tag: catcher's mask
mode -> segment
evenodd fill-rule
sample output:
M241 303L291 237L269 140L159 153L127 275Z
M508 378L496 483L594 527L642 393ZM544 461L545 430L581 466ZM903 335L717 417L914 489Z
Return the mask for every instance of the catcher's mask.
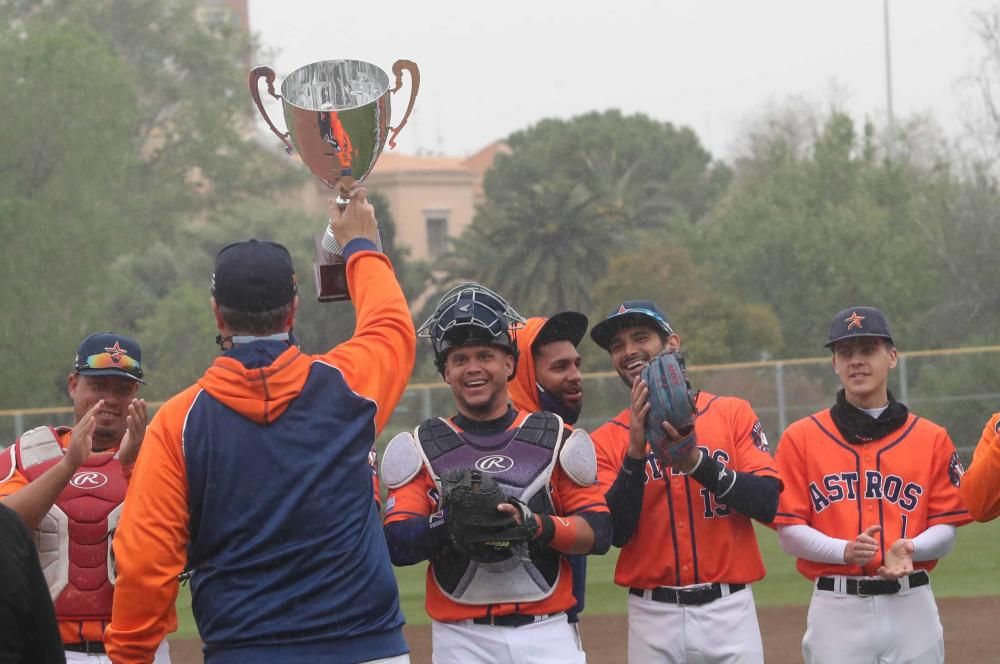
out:
M467 282L450 289L440 300L433 314L417 330L417 336L430 338L438 371L443 377L448 350L455 347L475 345L490 345L502 348L514 357L514 370L508 380L512 380L516 373L519 354L516 338L516 330L522 328L526 320L498 294L476 283Z

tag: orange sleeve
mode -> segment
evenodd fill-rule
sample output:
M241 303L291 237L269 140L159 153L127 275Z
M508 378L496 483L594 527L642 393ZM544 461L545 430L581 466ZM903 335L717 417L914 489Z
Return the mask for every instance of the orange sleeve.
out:
M597 460L597 466L598 486L604 495L609 490L618 476L626 451L628 443L628 430L621 427L616 419L606 423L591 433L591 438L594 444Z
M186 548L189 541L186 469L182 449L182 431L184 419L199 388L195 385L169 400L156 414L147 430L125 499L122 515L113 542L117 571L111 624L105 633L105 643L109 658L117 664L126 664L151 662L156 649L167 633L176 629L175 603L178 591L178 577L186 565Z
M779 442L775 459L784 487L780 495L778 508L773 524L777 526L782 525L810 525L812 513L808 490L806 474L806 465L802 450L794 436L794 425L784 433Z
M944 429L940 429L933 446L933 458L929 461L932 465L932 484L930 488L927 507L927 527L940 524L959 526L970 523L973 519L962 500L959 491L959 487L962 476L960 459L952 441Z
M736 463L733 470L762 476L773 477L780 480L777 465L770 453L767 439L760 421L750 404L744 401L738 402L736 416L732 418L734 429L733 433L736 452Z
M580 486L570 479L557 463L552 473L551 480L553 487L553 500L558 516L573 516L583 511L602 512L608 512L604 491L599 484L587 486Z
M350 257L347 266L347 281L356 309L357 322L354 336L320 357L341 370L349 386L359 394L377 403L376 430L381 432L401 397L411 375L415 359L416 339L415 330L406 300L398 283L388 258L376 251L360 251Z
M1000 435L997 430L1000 426L1000 413L995 413L985 426L974 453L971 465L962 478L960 488L961 495L971 515L978 521L988 521L1000 516Z
M436 485L426 468L422 468L418 474L409 482L402 486L395 489L390 489L387 497L385 510L384 523L387 524L419 516L426 517L440 509L440 496Z

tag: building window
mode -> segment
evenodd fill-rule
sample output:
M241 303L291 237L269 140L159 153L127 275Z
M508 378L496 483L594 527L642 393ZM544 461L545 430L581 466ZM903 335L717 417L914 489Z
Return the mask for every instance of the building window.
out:
M427 245L427 253L430 258L437 258L448 252L448 216L447 211L436 210L425 212Z

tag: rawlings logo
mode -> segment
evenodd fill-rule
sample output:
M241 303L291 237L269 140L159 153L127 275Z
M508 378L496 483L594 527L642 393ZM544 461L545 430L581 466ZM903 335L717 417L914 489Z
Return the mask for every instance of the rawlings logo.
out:
M475 464L475 468L481 471L489 473L499 473L509 470L513 467L514 463L513 459L507 456L497 454L480 458Z
M90 490L99 488L107 484L108 480L107 476L102 473L94 471L80 472L71 478L70 483L74 487L85 490Z

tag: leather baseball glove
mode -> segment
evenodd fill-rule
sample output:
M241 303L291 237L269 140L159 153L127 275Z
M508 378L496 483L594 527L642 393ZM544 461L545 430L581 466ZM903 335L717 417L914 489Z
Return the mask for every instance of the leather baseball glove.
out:
M679 353L669 351L660 354L643 368L641 377L647 385L650 408L645 425L647 441L662 465L671 465L690 454L696 443L694 428L695 406L690 387L687 381L683 358ZM680 439L670 439L661 425L662 421L669 423L680 435Z
M466 469L455 469L444 472L440 477L446 526L449 538L454 547L474 561L490 563L504 560L517 553L511 549L524 549L518 545L529 543L532 537L532 528L520 526L513 517L497 510L497 505L510 502L497 482L490 476L478 470Z

